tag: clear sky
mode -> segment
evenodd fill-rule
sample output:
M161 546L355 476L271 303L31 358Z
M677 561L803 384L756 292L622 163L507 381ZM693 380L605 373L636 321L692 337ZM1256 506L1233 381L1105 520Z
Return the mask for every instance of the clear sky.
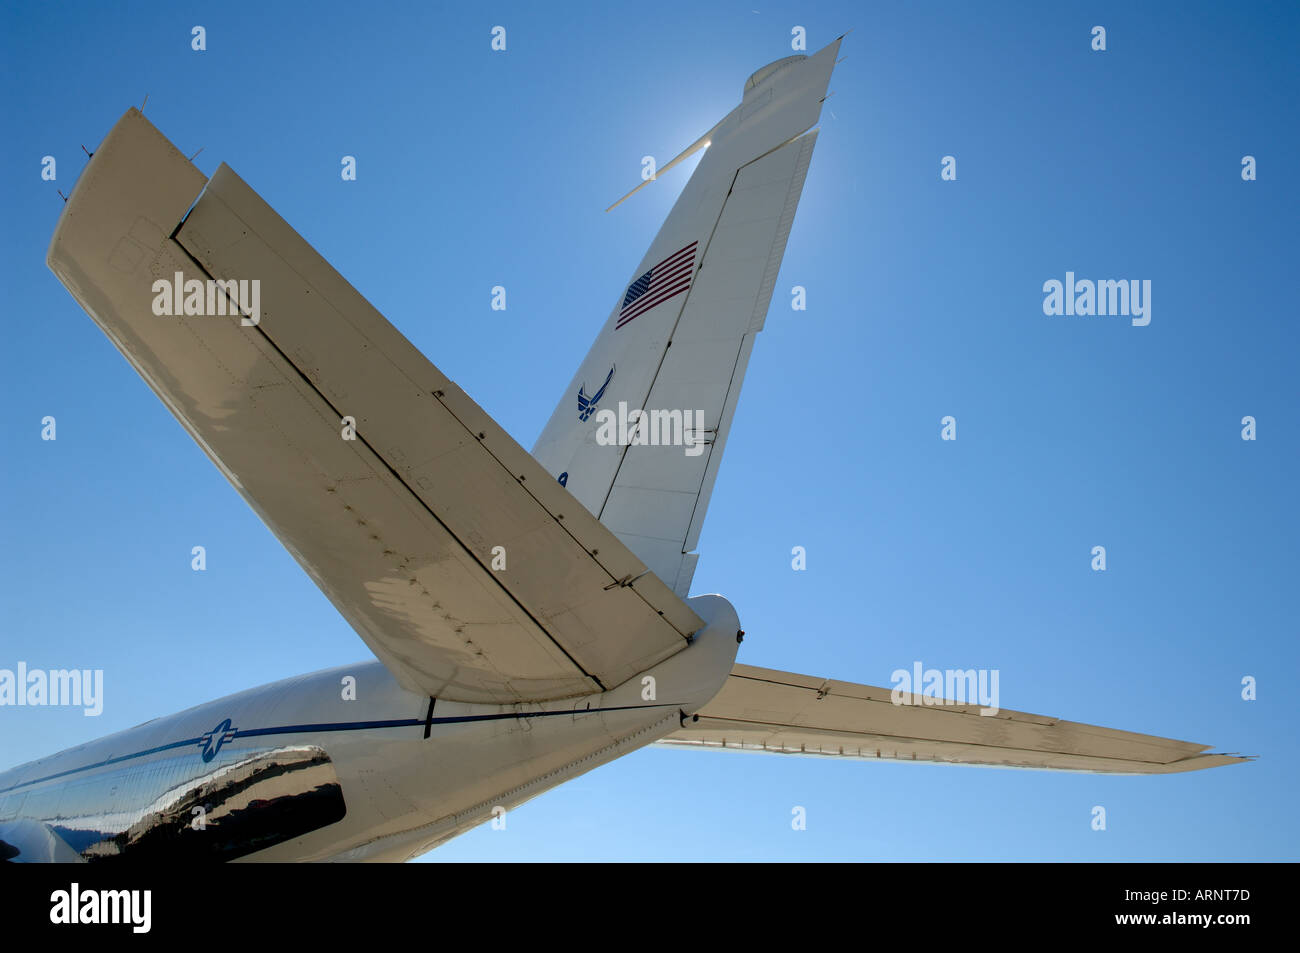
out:
M1259 761L1171 777L1125 778L651 749L621 759L511 812L505 832L480 827L428 859L1297 859L1298 534L1297 263L1300 7L1294 3L744 3L562 4L18 3L0 13L5 138L0 154L0 274L6 292L0 666L103 668L107 701L98 719L60 708L0 710L0 769L263 682L368 657L368 650L48 270L43 261L55 221L86 157L122 113L148 96L147 116L209 175L225 160L411 340L527 447L534 441L695 163L674 170L609 215L602 209L638 182L643 154L667 161L735 106L750 72L789 53L792 26L806 27L810 52L850 28L767 323L758 340L702 538L694 591L726 594L747 629L741 662L884 686L898 667L997 668L1003 707L1200 742ZM1079 278L1151 280L1151 319L1045 316L1043 282ZM191 546L206 546L208 571L190 571ZM357 156L358 180L341 181L341 156ZM489 50L493 26L507 27L507 51ZM790 309L791 286L807 288L807 311ZM508 288L507 311L488 307L496 284ZM57 441L40 440L43 416L57 417ZM943 416L957 418L957 441L939 439ZM191 50L192 26L207 28L207 51ZM791 570L791 547L806 547L807 571ZM1107 808L1107 831L1090 829L1094 805ZM1243 677L1258 679L1258 701L1241 699ZM44 155L57 158L57 181L41 180ZM1242 181L1244 155L1256 156L1258 180ZM1107 571L1090 569L1095 545L1106 546ZM807 830L791 830L792 807L807 809ZM1093 26L1106 27L1106 51L1091 50ZM1257 440L1240 439L1245 415L1257 419ZM946 155L956 157L957 180L940 181Z

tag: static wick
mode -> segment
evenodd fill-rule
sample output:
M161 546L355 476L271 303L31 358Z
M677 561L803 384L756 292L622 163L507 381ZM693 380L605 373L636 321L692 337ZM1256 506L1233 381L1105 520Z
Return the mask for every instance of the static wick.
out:
M68 201L68 197L64 195L60 189L56 189L56 190L65 203Z
M146 105L148 100L148 94L146 93L144 100L140 109L141 113L143 114Z
M93 153L87 150L83 143L81 147L86 154L88 158L93 157Z
M190 162L193 162L196 157L203 151L205 147L201 147L197 152L192 155L189 159Z

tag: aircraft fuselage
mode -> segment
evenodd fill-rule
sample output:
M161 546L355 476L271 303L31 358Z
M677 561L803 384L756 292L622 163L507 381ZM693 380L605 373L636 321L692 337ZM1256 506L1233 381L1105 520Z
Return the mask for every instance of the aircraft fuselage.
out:
M673 732L720 688L734 661L739 624L728 602L706 595L690 602L711 623L686 650L611 691L553 702L487 705L435 699L404 689L378 660L335 668L255 688L135 727L0 774L0 841L20 847L30 860L404 860L482 823L506 824L505 813L547 789Z

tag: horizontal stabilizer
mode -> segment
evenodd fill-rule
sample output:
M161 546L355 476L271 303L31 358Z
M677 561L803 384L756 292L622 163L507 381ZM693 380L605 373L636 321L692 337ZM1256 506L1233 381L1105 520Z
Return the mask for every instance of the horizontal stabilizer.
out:
M1205 752L1206 745L1064 721L1055 718L1004 710L981 716L979 706L949 704L893 704L891 690L737 664L719 694L699 712L699 717L660 742L675 747L736 750L877 760L882 759L1117 774L1166 774L1237 763L1251 759L1231 755Z
M435 367L226 165L208 181L137 110L130 110L96 151L64 210L48 253L50 267L381 660L406 688L453 701L503 703L561 698L609 689L685 648L701 619L474 402Z

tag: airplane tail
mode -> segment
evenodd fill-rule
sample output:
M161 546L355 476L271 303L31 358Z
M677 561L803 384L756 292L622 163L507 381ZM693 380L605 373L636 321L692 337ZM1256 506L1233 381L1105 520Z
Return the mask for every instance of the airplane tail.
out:
M839 48L839 38L815 54L790 56L761 68L745 82L742 102L712 129L660 170L660 174L701 149L707 150L647 252L620 290L609 316L532 451L537 460L670 587L684 598L688 593L697 557L695 549L756 333L762 329L817 135L815 129Z

